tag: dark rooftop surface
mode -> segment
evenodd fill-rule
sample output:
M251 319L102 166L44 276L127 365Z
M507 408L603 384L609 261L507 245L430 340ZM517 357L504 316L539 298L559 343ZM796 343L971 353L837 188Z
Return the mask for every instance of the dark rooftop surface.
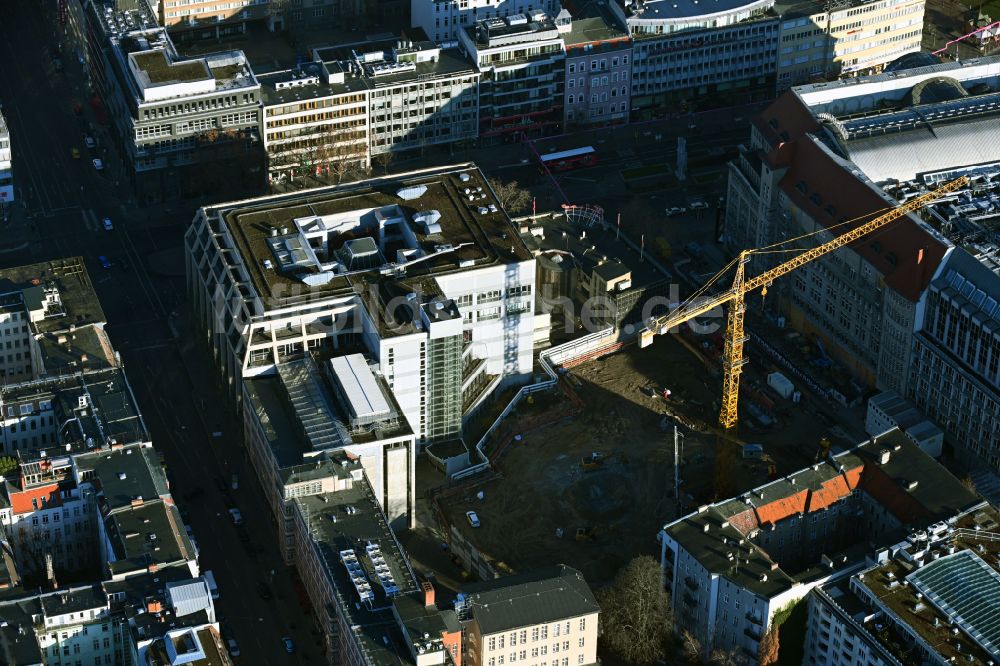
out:
M473 617L478 623L483 634L490 634L520 627L567 619L600 612L599 607L593 594L580 572L562 564L538 570L469 585L463 589Z
M100 585L96 584L91 586L78 587L62 592L41 597L41 604L45 615L49 617L72 613L78 613L92 609L97 609L107 606L107 598Z
M152 564L163 566L193 559L194 552L185 531L177 508L171 504L156 502L133 508L119 510L105 519L108 536L117 559L107 564L113 575L145 569Z
M156 452L153 448L133 445L116 450L98 452L76 457L76 463L82 474L90 472L100 481L98 485L111 511L130 506L133 500L140 499L149 503L169 493L166 478Z
M0 604L0 612L5 622L0 628L0 663L13 665L28 664L44 664L43 657L34 632L34 623L31 616L41 614L41 606L37 597L28 598Z
M341 606L368 659L377 664L408 663L409 649L399 632L384 590L366 553L366 548L370 543L378 546L400 595L417 593L418 587L410 565L389 527L365 477L350 488L333 493L296 498L295 502L312 527L313 546L319 550ZM375 598L370 602L362 602L340 555L341 551L352 549ZM347 512L348 507L354 508L352 513Z
M596 271L606 279L621 275L621 267L631 272L632 287L646 287L668 279L649 262L640 260L639 253L616 236L615 231L609 228L588 227L584 228L570 224L562 215L552 219L538 220L528 225L528 232L521 232L521 238L532 253L541 256L540 261L551 261L559 255L564 263L570 260L564 253L572 254L572 262L587 274ZM567 262L565 269L571 267Z
M42 361L46 374L56 375L96 369L104 369L117 366L113 348L103 326L91 325L78 326L72 334L44 333L37 340L42 357Z
M91 323L104 323L106 319L81 256L76 256L54 261L32 264L0 270L0 295L12 292L21 292L51 282L57 287L62 305L61 312L53 311L53 315L35 323L35 329L40 333L44 333L65 330L71 325L78 326Z
M579 0L574 2L573 17L570 32L562 34L568 50L574 46L582 44L620 40L628 43L628 35L624 27L617 24L617 20L608 7L607 0Z
M457 249L419 263L407 271L410 278L460 271L459 262L474 262L477 267L528 260L531 256L516 236L516 231L504 211L478 213L479 208L497 202L479 169L472 163L390 176L348 185L320 188L207 208L208 219L221 218L232 235L257 293L274 307L300 302L310 298L343 296L356 292L370 292L372 286L384 282L377 269L336 276L324 285L308 286L298 277L265 267L264 261L273 262L274 256L267 242L272 228L293 227L294 219L366 210L398 205L408 217L419 211L440 210L440 234L424 235L419 225L409 222L419 244L431 252L436 244L448 243ZM427 190L416 199L403 200L396 194L401 188L425 185ZM463 193L464 188L482 187L488 198L469 203ZM469 181L460 181L459 174L468 174Z

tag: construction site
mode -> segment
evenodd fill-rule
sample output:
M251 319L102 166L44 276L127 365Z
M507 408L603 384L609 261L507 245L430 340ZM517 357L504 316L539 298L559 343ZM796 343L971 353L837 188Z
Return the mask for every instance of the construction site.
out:
M749 279L743 272L752 251L744 251L681 304L647 321L633 346L621 340L563 358L555 369L558 379L546 392L532 393L507 415L502 428L490 434L482 453L489 459L489 470L465 480L446 482L430 489L426 498L457 563L468 577L489 577L558 561L580 569L592 584L605 584L631 557L657 551L654 536L663 524L703 504L731 497L826 458L831 451L857 444L859 437L837 425L842 408L851 406L842 392L819 386L807 364L788 356L782 349L790 339L779 330L754 335L754 325L767 326L767 315L751 312L758 298L747 299L756 290L763 296L773 281L895 220L907 212L969 182L963 176ZM735 274L730 289L711 286L731 269ZM821 344L815 340L809 352L830 365ZM724 327L716 317L721 306L727 306Z
M641 554L659 554L655 536L664 523L717 496L721 485L728 494L755 487L770 478L799 469L815 460L823 435L837 448L853 444L810 397L796 404L763 385L773 368L764 358L752 358L744 383L773 403L771 427L751 432L749 420L740 440L720 439L717 424L721 371L713 341L706 350L679 336L663 336L645 350L631 344L616 353L563 369L558 387L522 404L508 419L504 448L495 452L492 471L441 492L432 499L463 569L525 570L556 560L580 569L594 586L608 582L629 559ZM674 424L677 428L679 491L675 493ZM481 526L473 529L465 515L474 510Z

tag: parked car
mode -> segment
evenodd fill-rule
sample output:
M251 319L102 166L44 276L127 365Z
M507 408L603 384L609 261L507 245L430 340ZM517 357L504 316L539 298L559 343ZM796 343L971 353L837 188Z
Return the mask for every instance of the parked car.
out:
M229 638L227 642L227 645L229 653L232 657L239 657L241 653L237 643L235 639Z
M286 653L291 654L295 653L295 647L293 642L290 637L282 637L282 642Z
M112 269L112 262L105 256L102 255L97 258L103 269Z
M473 528L479 528L481 524L480 519L475 511L467 511L466 516L468 521Z
M666 215L670 217L680 215L686 212L686 208L682 207L670 207L665 210Z
M56 72L63 72L64 68L61 58L57 57L52 59L54 68Z
M104 171L104 165L101 159L95 157L92 161L93 167L94 165L95 170L100 171Z
M71 150L71 154L73 159L79 159L81 156L80 150L78 148L74 147Z
M708 204L703 200L694 200L690 202L690 206L691 210L700 210L709 208Z
M271 592L266 583L259 581L257 585L257 592L261 599L265 601L271 600L273 596Z
M228 510L231 517L233 524L237 526L242 525L243 521L241 513L239 509L235 508L232 508Z
M93 149L97 147L96 141L93 137L89 136L85 136L85 144L88 149Z
M112 231L114 227L112 222L110 218L105 217L103 220L103 226L104 230L108 231Z
M237 473L233 473L231 477L231 486L232 490L239 490L239 479Z

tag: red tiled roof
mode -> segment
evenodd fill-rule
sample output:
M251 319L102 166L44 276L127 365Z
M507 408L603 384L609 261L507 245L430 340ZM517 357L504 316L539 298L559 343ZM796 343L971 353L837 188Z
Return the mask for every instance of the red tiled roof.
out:
M32 502L33 500L37 501L38 509L42 509L42 499L45 498L45 507L48 508L61 505L58 483L38 487L23 491L10 493L10 498L12 509L14 514L30 513L36 509Z
M771 502L756 509L760 524L764 525L769 524L774 524L790 516L804 513L809 493L808 489L803 489L787 497Z
M755 118L753 122L772 146L776 146L780 143L792 141L801 137L807 133L816 131L820 127L808 107L804 105L799 97L789 90L778 98Z
M735 514L728 519L729 523L742 534L746 535L757 528L759 524L753 510L749 508L739 513Z
M811 492L808 505L808 512L815 512L826 508L849 495L857 483L862 467L860 466L851 471L856 472L853 485L851 485L851 475L846 480L844 475L839 475L822 483L820 489Z
M860 180L814 140L805 138L798 140L792 165L780 183L781 188L795 205L821 224L832 226L843 220L862 218L855 227L887 209L887 202L879 195L874 186ZM892 223L886 228L856 242L850 246L883 275L886 284L912 302L916 302L932 278L947 249L944 244L918 225L914 219L908 216ZM806 194L797 187L801 181L806 184ZM831 205L835 208L832 216L824 210ZM846 226L837 228L842 233L851 228ZM817 194L820 204L810 198Z

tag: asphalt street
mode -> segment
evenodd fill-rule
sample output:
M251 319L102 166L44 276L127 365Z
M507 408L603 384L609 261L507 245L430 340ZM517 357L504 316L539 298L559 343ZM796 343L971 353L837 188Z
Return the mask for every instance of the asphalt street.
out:
M18 210L0 230L0 268L82 254L106 315L109 335L120 355L155 446L163 455L172 492L193 530L202 570L213 570L222 595L216 604L224 629L238 641L243 655L235 661L245 664L307 664L319 662L320 639L295 590L292 570L280 563L274 526L241 448L237 429L223 412L221 396L215 391L198 350L184 328L183 233L196 208L193 204L138 210L120 180L120 162L108 137L109 128L97 126L80 67L51 15L55 5L15 0L6 3L0 30L0 99L10 129ZM247 534L241 539L225 510L236 505L244 516ZM63 41L64 72L56 72L52 62L51 47ZM215 479L229 480L235 471L241 480L239 490L218 491ZM280 637L291 636L296 644L296 654L286 655ZM99 141L94 151L85 148L84 137L90 135ZM265 584L274 598L262 599L257 587ZM98 172L90 160L100 157L107 168ZM114 230L104 231L102 218L111 218ZM113 263L110 269L101 268L101 256ZM82 115L74 114L74 103L82 102ZM221 428L224 436L216 439L210 433Z

